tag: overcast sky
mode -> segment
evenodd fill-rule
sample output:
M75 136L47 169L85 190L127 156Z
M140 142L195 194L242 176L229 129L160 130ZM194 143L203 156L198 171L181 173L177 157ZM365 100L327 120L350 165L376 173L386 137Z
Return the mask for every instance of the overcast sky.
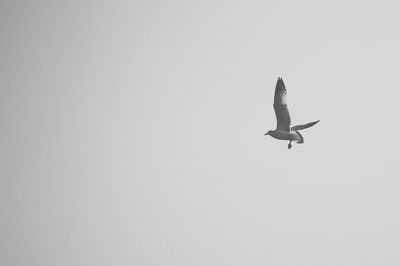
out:
M162 266L341 265L400 265L399 154L398 135L400 131L399 79L400 57L399 5L376 1L374 5L361 1L95 1L1 1L0 10L0 264L37 266L106 265ZM302 132L306 142L287 150L287 142L276 140L263 134L277 126L272 105L277 77L283 77L288 93L288 101L293 125L321 119L319 124Z

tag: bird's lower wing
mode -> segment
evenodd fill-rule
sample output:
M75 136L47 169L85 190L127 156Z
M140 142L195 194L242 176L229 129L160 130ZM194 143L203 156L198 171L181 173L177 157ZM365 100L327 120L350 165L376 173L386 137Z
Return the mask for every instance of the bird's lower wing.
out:
M302 130L310 127L314 125L320 121L321 120L317 120L317 121L312 122L302 125L297 125L291 128L291 130Z

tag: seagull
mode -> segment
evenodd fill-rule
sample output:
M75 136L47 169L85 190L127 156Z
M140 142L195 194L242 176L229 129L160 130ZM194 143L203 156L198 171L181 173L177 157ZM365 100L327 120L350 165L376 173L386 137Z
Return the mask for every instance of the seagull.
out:
M291 120L287 104L286 96L287 92L282 78L278 78L277 84L275 89L274 102L273 106L275 111L277 122L277 126L276 130L271 130L264 134L269 135L274 138L281 140L289 140L288 149L292 148L291 142L294 141L299 144L304 143L304 138L299 132L299 131L310 127L321 121L319 120L302 125L298 125L291 127Z

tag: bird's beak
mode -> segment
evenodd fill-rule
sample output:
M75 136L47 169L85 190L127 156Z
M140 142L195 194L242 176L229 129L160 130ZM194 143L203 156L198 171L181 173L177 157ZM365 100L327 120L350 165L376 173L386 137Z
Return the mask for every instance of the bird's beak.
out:
M266 135L268 135L268 133L263 134Z

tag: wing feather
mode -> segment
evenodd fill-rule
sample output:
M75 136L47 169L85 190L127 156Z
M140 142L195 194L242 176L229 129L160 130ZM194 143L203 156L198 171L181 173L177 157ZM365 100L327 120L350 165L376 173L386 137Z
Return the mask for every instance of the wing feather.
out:
M277 130L288 132L290 131L291 118L290 117L289 111L287 105L287 101L286 97L287 93L284 82L283 82L282 78L278 78L277 84L276 85L274 98L274 102L273 106L275 111L277 122Z
M312 122L302 125L297 125L291 128L291 130L302 130L310 127L314 125L320 121L321 120L317 120L317 121Z

